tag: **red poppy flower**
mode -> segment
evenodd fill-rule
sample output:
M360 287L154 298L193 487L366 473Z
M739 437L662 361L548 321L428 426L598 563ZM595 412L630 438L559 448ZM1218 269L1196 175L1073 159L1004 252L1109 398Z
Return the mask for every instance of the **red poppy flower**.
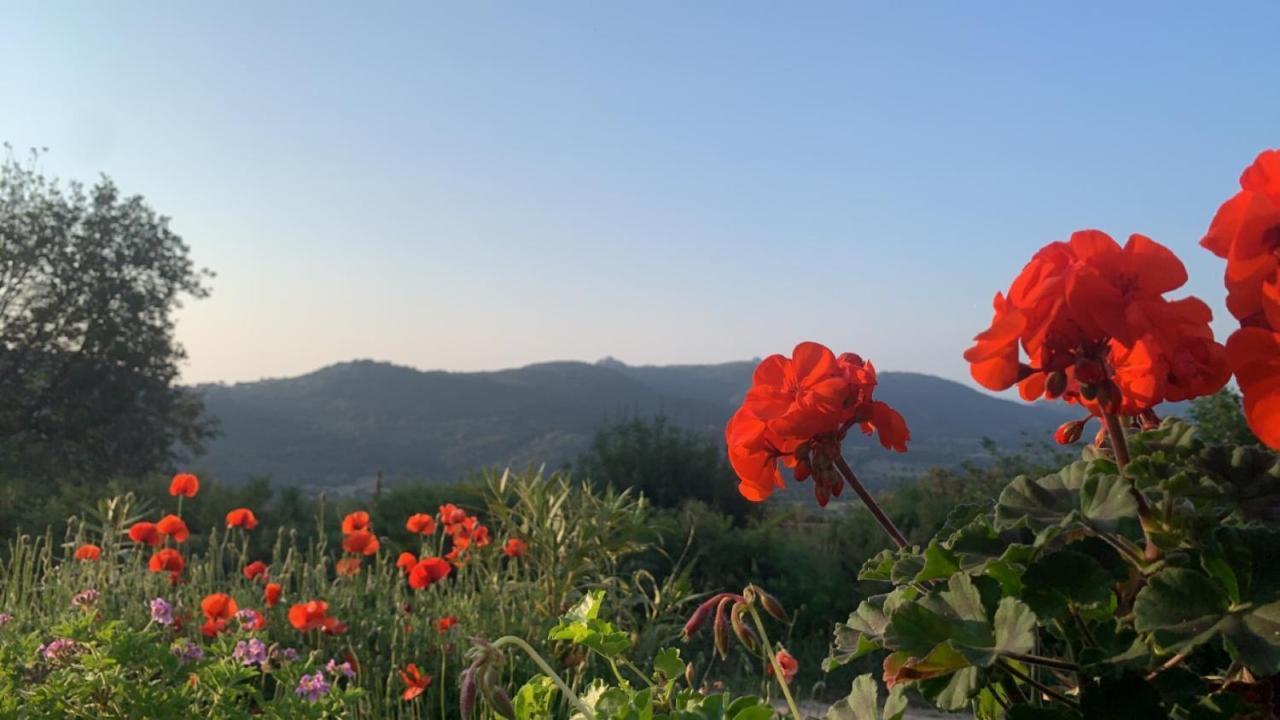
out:
M144 521L136 523L130 527L128 534L131 540L134 542L148 545L153 547L159 545L163 539L162 534L154 523Z
M431 515L423 513L417 513L410 516L406 522L406 528L412 533L424 535L429 535L434 533L436 529L436 521Z
M448 576L451 571L451 565L446 561L437 557L429 557L418 562L409 572L408 583L410 587L416 590L421 590Z
M266 581L268 570L268 565L262 561L254 561L244 566L242 571L245 578L252 581L260 579Z
M264 593L264 605L269 608L274 607L280 600L282 593L282 587L279 583L269 582L265 584Z
M414 663L408 663L404 670L400 672L400 676L406 688L403 692L402 697L404 701L410 701L421 695L432 682L432 676L428 674L422 673Z
M163 517L156 525L158 531L173 538L176 543L184 543L189 537L189 530L183 519L175 515L170 514Z
M169 494L172 496L184 496L189 498L195 496L199 489L199 481L196 475L188 473L181 473L174 476L169 487Z
M289 610L288 615L291 625L299 631L306 632L319 629L329 632L340 631L345 628L334 618L328 614L328 605L325 601L313 600L305 603L293 605Z
M1230 364L1234 371L1243 396L1243 409L1250 428L1259 439L1271 448L1280 449L1280 332L1273 332L1267 329L1246 327L1238 330L1228 339L1226 349Z
M451 615L440 618L436 623L436 628L439 633L444 633L454 626L458 623L458 617Z
M504 554L510 557L523 557L527 552L527 544L521 539L512 537L507 540L503 548Z
M225 593L214 593L205 596L201 602L201 611L208 620L229 620L235 615L239 608L234 598Z
M782 672L784 680L788 683L793 681L798 672L799 664L797 660L787 650L783 649L778 651L775 656L776 661ZM774 675L773 663L769 663L767 670L769 675Z
M342 533L349 534L361 531L367 531L370 525L370 517L368 513L364 511L356 511L345 516L342 522Z
M101 553L101 548L93 544L85 544L78 547L74 553L74 558L79 561L96 561L100 559Z
M447 503L439 507L439 521L447 526L453 526L464 522L467 518L467 514L459 507L451 503Z
M483 525L477 525L470 533L469 537L470 541L478 547L484 547L490 544L491 540L488 528Z
M418 557L411 552L405 551L398 556L395 566L405 572L408 572L418 561Z
M351 577L359 573L361 569L361 557L349 557L338 560L335 566L336 573L340 576L345 577Z
M225 630L227 626L227 621L222 619L210 619L201 625L201 633L204 637L212 639Z
M149 560L149 568L150 572L168 572L172 575L176 575L182 572L185 566L185 561L181 554L176 550L171 548L165 548L156 552Z
M373 555L379 550L380 546L379 542L376 536L366 530L357 530L346 535L343 540L342 546L345 551L350 553L366 555Z
M239 527L245 530L252 530L258 526L258 521L252 510L245 508L236 508L226 514L226 523L228 528L235 527Z

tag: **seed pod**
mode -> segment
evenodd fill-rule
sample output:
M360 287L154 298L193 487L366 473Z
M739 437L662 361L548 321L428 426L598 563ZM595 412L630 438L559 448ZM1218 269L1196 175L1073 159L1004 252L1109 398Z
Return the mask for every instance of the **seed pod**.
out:
M749 611L749 607L743 603L735 603L730 614L731 624L734 633L750 653L755 653L759 645L755 633L743 622L743 616Z
M733 603L732 598L724 597L720 601L716 609L714 625L714 639L716 650L723 660L727 657L730 627L730 623L725 609Z

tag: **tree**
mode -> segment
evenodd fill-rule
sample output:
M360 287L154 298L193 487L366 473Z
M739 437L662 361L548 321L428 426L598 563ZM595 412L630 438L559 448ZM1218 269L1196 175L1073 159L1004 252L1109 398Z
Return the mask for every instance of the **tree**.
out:
M1233 388L1224 388L1215 394L1198 398L1193 401L1189 413L1196 425L1198 436L1207 443L1253 446L1259 445L1259 441L1250 430L1242 408L1241 396Z
M89 190L74 182L65 188L36 172L33 162L25 165L10 157L0 164L0 471L29 478L82 479L115 475L135 475L165 467L183 453L198 452L214 428L203 416L199 397L176 385L179 363L186 355L174 337L173 313L183 296L206 298L208 272L195 268L185 243L140 196L124 197L106 176Z

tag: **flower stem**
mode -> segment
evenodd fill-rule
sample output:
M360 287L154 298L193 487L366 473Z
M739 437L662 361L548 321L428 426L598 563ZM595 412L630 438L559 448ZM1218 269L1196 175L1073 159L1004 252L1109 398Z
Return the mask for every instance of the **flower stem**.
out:
M1061 693L1036 680L1030 676L1018 670L1011 664L1006 661L1000 660L999 664L1002 669L1011 675L1028 683L1046 695L1058 701L1071 707L1078 707L1077 703L1072 699Z
M761 638L761 642L773 670L774 676L781 689L789 709L795 720L803 720L803 716L800 712L791 694L788 684L768 636L761 618L754 604L749 604L748 608Z
M1133 478L1126 476L1125 469L1130 462L1130 458L1123 426L1118 415L1104 412L1103 419L1107 429L1107 434L1120 474L1128 480L1130 493L1137 505L1139 518L1144 537L1144 557L1147 562L1152 562L1160 558L1160 551L1151 537L1152 513L1151 507L1145 495L1137 488Z
M521 638L509 635L493 641L492 646L497 649L507 645L513 645L521 650L554 682L567 698L587 720L597 720L593 710L578 696L569 687L541 656L537 651Z
M1001 655L1007 658L1032 665L1040 665L1046 667L1053 668L1075 672L1080 670L1078 664L1063 660L1027 654L1010 652L1002 652Z
M893 541L898 548L907 548L909 544L905 537L884 512L874 498L859 481L846 461L840 454L835 459L835 465L845 480L855 492L876 520Z

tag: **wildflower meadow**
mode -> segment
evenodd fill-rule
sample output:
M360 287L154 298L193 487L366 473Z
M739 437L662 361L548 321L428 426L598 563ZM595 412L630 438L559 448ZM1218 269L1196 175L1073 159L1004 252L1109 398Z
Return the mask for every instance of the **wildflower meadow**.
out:
M444 503L368 510L360 498L317 502L315 515L264 533L261 507L233 507L213 523L197 513L207 494L196 474L175 474L159 502L122 492L78 509L67 523L9 538L0 563L0 717L571 718L586 720L766 720L773 717L892 720L926 708L986 719L1175 718L1186 720L1277 717L1280 710L1280 304L1280 150L1268 150L1243 172L1238 190L1209 222L1201 246L1223 260L1231 335L1216 339L1207 303L1179 293L1189 275L1175 251L1138 233L1121 243L1100 230L1081 230L1029 252L1008 288L994 293L992 321L962 353L978 383L995 392L1016 391L1024 401L1065 403L1078 411L1052 437L1075 457L1051 471L1008 478L991 498L955 505L932 537L911 536L861 480L844 442L854 430L875 438L883 452L910 452L912 422L878 393L877 369L867 357L807 341L762 361L723 438L743 498L761 504L798 482L824 507L849 489L884 550L854 559L866 596L850 600L851 615L823 617L825 654L799 651L815 644L793 632L800 607L760 580L733 587L694 587L691 556L661 551L644 494L594 486L559 472L494 472L478 488ZM1164 414L1164 405L1213 396L1235 379L1256 444L1211 440L1193 421ZM837 673L858 669L838 687L800 688L800 673ZM701 539L692 533L682 547L695 553Z

